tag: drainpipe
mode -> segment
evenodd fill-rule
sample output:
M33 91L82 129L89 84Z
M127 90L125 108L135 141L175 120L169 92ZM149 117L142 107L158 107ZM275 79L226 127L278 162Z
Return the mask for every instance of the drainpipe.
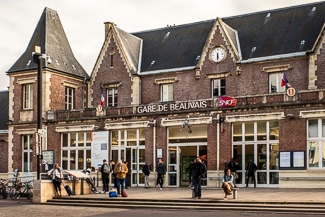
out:
M153 171L156 171L156 120L153 120Z
M219 117L220 119L219 115L220 116L218 113L217 118L217 170L218 184L219 186L217 187L220 187L220 178L219 174L221 173L219 173L220 167L220 132L219 128L220 130L220 126L219 119L220 121Z

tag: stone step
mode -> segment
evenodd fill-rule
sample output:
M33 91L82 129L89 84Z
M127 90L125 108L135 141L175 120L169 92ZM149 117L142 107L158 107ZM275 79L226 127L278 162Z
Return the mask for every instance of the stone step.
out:
M187 209L210 210L229 210L256 211L261 210L266 211L289 212L304 212L325 213L325 208L324 204L312 204L278 203L250 203L230 202L214 201L201 199L195 200L152 200L147 199L141 200L137 199L117 198L83 198L67 197L65 198L55 198L47 201L44 205L76 206L99 207L115 208L128 209L157 209L158 206L160 210L161 209Z

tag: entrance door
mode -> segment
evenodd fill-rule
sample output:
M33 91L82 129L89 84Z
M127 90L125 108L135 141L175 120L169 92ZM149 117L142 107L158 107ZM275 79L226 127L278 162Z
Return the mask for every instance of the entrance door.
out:
M129 163L129 167L128 180L130 180L129 183L130 186L136 186L143 185L144 183L144 177L142 172L142 168L145 163L145 149L140 148L136 147L131 147L133 148L127 148L126 155L127 153L127 158Z
M134 147L126 147L128 148L124 148L117 150L112 150L112 158L116 163L118 159L121 159L123 162L126 161L128 162L127 168L128 166L127 182L128 186L136 186L143 185L144 183L144 177L142 172L142 168L145 163L145 150L144 148Z
M187 144L174 144L169 146L167 170L168 170L168 186L170 187L189 186L190 180L189 174L187 168L191 161L195 160L197 156L203 157L202 161L206 164L207 147L206 143L196 143L192 145L189 143ZM205 186L207 183L206 177L202 177L202 186Z
M196 159L197 155L197 146L182 146L180 147L179 147L181 151L180 154L180 178L180 186L188 186L191 184L190 181L189 171L188 168L191 162Z

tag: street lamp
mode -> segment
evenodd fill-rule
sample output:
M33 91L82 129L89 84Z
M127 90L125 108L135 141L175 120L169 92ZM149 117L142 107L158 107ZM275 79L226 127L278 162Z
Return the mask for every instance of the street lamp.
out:
M45 58L50 65L51 61L50 57L45 54L41 54L41 47L37 46L35 46L35 52L32 53L33 57L33 62L37 64L38 65L37 78L37 129L36 138L37 144L36 142L37 148L36 146L37 152L36 154L37 158L37 180L41 179L40 178L40 167L41 169L40 161L42 158L42 142L41 144L42 139L40 135L41 133L42 135L42 72L43 58L44 60Z

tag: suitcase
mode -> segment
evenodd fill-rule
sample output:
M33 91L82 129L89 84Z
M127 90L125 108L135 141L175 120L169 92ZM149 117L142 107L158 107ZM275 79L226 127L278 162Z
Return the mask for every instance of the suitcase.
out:
M68 195L69 196L73 195L73 193L69 185L66 185L62 182L66 191Z
M64 187L68 195L69 196L73 195L72 191L69 185L65 185Z

